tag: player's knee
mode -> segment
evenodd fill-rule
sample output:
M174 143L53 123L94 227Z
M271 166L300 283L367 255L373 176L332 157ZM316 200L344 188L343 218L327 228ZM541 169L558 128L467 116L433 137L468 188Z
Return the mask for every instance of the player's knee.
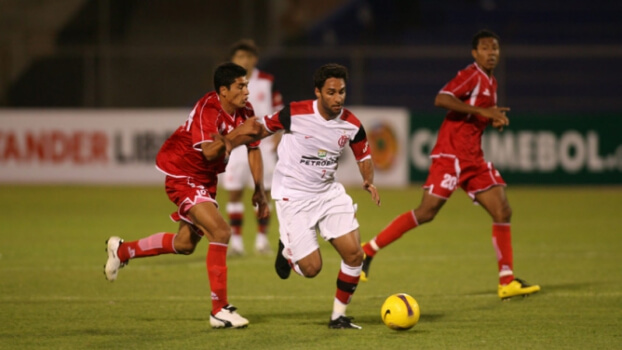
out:
M228 226L227 228L217 229L212 232L211 233L211 237L212 236L210 240L211 242L224 243L228 243L231 237L231 230Z
M500 222L510 222L512 214L512 210L510 206L509 205L505 205L500 211L500 218L498 219L503 220Z
M438 212L438 209L432 208L427 208L425 209L417 210L415 213L416 218L419 225L425 223L430 222L434 219Z
M196 245L191 242L177 241L176 240L174 247L177 254L188 255L192 254L194 251L196 247Z
M356 251L352 252L352 253L342 257L343 260L346 265L351 266L358 266L362 265L364 257L364 253L362 249L357 249Z
M308 264L304 266L300 266L302 273L303 271L304 276L308 278L312 278L318 275L322 269L322 265L314 263L315 264Z
M512 214L512 210L509 204L505 203L504 204L499 206L493 210L492 214L494 222L504 223L506 222L510 222Z

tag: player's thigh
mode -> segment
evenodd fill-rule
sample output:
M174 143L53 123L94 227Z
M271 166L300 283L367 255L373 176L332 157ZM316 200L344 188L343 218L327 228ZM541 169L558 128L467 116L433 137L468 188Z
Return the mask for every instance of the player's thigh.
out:
M470 163L463 162L465 166L460 178L464 178L461 182L461 186L471 199L476 200L476 194L484 192L494 187L499 186L505 187L507 185L498 170L496 170L491 162L486 162L482 160L482 161Z
M333 185L331 189L326 194L322 196L317 206L316 211L319 217L318 226L321 236L327 241L335 239L358 229L359 224L356 218L354 204L351 197L345 191L342 185L337 183Z
M313 213L312 206L306 201L286 201L280 200L275 202L279 226L280 239L283 243L285 247L284 251L286 256L295 263L319 250L319 244L317 240L316 223Z
M446 200L450 197L457 188L458 184L459 169L459 163L457 159L450 157L438 157L432 159L432 163L430 167L427 179L423 187L430 194Z
M202 202L190 208L189 215L195 225L202 230L210 242L228 243L230 236L230 228L229 226L220 213L215 203L213 202Z
M251 176L250 169L248 162L247 148L243 146L234 149L231 154L224 174L223 175L222 180L223 188L229 191L232 190L242 190L247 184Z

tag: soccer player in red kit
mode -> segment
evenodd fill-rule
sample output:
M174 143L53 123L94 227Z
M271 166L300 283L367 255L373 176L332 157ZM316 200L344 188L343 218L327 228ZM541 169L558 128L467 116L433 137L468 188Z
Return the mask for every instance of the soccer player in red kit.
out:
M248 320L238 314L235 307L227 302L227 275L226 256L231 229L218 210L216 199L218 174L224 171L230 150L237 145L237 137L241 135L254 135L258 132L254 119L244 122L255 114L248 100L248 82L245 68L232 63L225 63L216 68L214 75L214 86L216 90L205 95L196 104L186 121L165 141L156 158L156 168L166 174L165 187L170 200L178 206L178 210L171 215L172 220L180 222L177 234L162 232L131 242L125 242L115 235L107 240L108 259L104 270L107 280L116 280L119 269L127 264L130 259L166 254L191 254L204 235L209 241L206 263L211 292L212 308L210 323L213 328L242 328L248 324ZM255 184L253 203L258 206L259 216L264 217L269 214L263 186L263 168L261 154L258 148L259 142L248 144L249 163Z
M476 61L457 73L457 76L444 86L436 96L435 105L449 110L440 128L436 144L431 153L432 162L424 188L423 197L419 206L397 217L381 232L362 247L366 254L361 280L367 280L372 259L380 249L397 240L406 232L432 220L455 190L460 187L476 202L480 204L492 217L492 240L497 256L499 275L498 296L502 299L535 293L541 289L538 285L530 285L519 279L514 277L510 219L512 212L504 190L506 184L499 173L490 162L485 162L481 145L481 137L485 128L490 125L501 130L510 123L505 113L511 109L504 107L497 107L497 82L492 72L498 63L500 52L498 35L490 31L482 30L475 35L472 42L472 56Z

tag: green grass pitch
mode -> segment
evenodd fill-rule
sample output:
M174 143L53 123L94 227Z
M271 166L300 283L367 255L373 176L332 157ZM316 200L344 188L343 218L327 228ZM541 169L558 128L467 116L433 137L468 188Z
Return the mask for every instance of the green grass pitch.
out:
M131 241L157 232L177 230L167 215L174 210L162 187L15 186L1 185L0 196L0 349L435 349L622 349L622 187L509 187L507 192L513 209L513 239L516 276L541 285L543 291L531 297L502 302L496 297L497 275L489 217L460 191L447 203L435 221L410 232L376 256L368 282L360 284L347 311L363 330L328 330L327 325L333 302L339 258L327 243L321 243L324 269L314 280L292 275L289 280L279 280L273 269L273 257L256 256L252 252L255 227L249 211L245 228L246 257L229 259L229 299L251 323L246 330L214 330L209 327L210 302L205 264L206 241L202 242L192 256L163 256L134 260L122 270L116 283L106 281L101 270L106 259L104 240L114 234ZM364 190L348 189L358 205L362 239L368 240L399 214L417 205L422 194L418 187L397 190L381 189L382 207L375 207ZM420 303L421 319L413 329L401 332L388 329L380 320L380 307L386 296L400 291L410 294ZM276 219L271 229L271 244L276 248L278 236ZM220 191L219 198L223 209L227 193Z

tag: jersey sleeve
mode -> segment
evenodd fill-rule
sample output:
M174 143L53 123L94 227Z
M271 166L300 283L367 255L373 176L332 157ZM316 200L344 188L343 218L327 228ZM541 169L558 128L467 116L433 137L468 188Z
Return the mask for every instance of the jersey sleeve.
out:
M213 142L214 140L211 134L218 133L217 122L219 113L216 109L208 105L201 105L203 106L198 106L193 110L194 116L192 116L193 121L190 126L192 138L192 144L193 148L200 151L201 149L201 144L205 142Z
M452 95L457 98L463 100L469 96L474 89L477 84L478 75L476 71L462 70L438 92Z
M283 107L280 111L269 116L265 116L262 121L264 125L269 132L274 133L281 130L289 131L291 124L291 116L290 105Z
M350 142L350 147L354 153L355 159L359 162L371 158L371 152L363 125L360 125L359 129L355 136Z

